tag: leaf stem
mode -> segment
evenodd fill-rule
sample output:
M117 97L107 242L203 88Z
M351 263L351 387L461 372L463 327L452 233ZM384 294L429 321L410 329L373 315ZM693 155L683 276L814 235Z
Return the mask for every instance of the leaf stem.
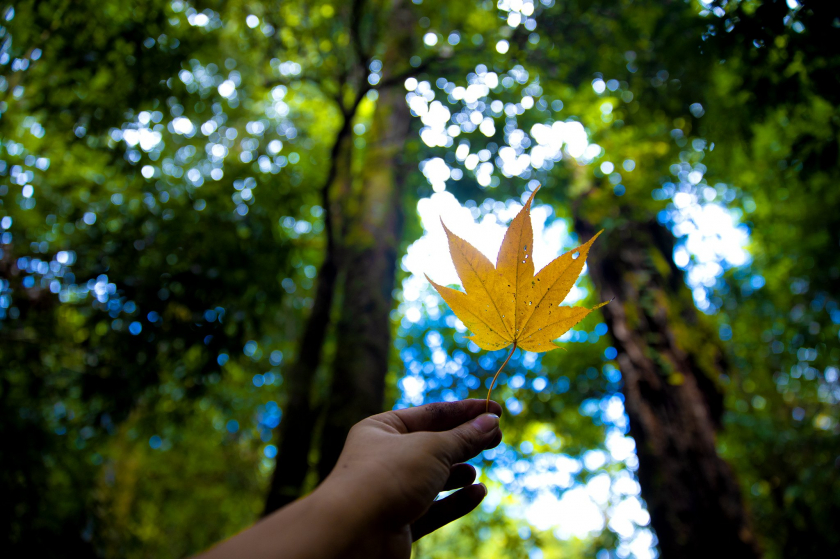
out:
M498 369L493 378L488 393L486 401L486 412L489 412L489 405L490 397L492 390L499 375L509 361L517 347L516 341L514 342L511 350L506 359L499 369Z

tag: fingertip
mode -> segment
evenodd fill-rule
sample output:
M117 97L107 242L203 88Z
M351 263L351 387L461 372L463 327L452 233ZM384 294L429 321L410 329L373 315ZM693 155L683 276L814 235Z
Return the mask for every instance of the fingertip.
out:
M472 465L463 463L452 465L449 477L445 483L443 489L445 491L467 487L475 482L477 475L477 471Z
M486 486L482 483L478 483L468 487L469 492L468 497L472 504L470 510L476 507L486 498L488 494L488 490Z
M427 534L467 514L476 508L487 495L487 487L480 483L474 485L470 485L440 500L435 501L423 516L416 520L411 527L412 540L415 541Z
M448 459L450 464L464 462L488 448L488 444L500 437L499 417L492 413L483 413L458 427L444 434L438 439L444 445L441 449Z
M499 430L495 436L491 440L486 447L486 449L491 449L496 447L501 443L503 436L502 437L502 432Z
M482 502L488 493L487 487L482 483L477 483L468 486L463 489L463 498L472 503L470 510Z
M467 476L465 480L465 485L469 485L474 483L477 477L477 473L473 470L470 475Z
M469 472L473 476L477 476L477 471L475 467L471 464L467 463L462 463L454 466L461 469L465 472ZM474 481L475 477L473 477Z
M503 410L502 406L498 402L491 400L489 403L488 411L500 417L501 417Z
M492 413L486 413L481 415L480 415L472 421L473 427L483 434L488 434L499 428L499 416Z

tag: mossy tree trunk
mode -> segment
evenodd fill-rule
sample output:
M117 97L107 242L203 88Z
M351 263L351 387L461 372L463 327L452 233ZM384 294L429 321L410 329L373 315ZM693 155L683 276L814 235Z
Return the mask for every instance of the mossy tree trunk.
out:
M338 133L331 153L330 168L324 187L325 228L327 240L325 256L318 273L312 308L306 321L295 361L284 374L286 399L283 408L283 419L278 427L278 450L275 468L266 501L264 514L268 514L300 497L309 469L309 459L318 415L313 406L313 383L317 372L322 363L324 345L330 324L340 264L340 258L334 238L332 213L329 202L329 192L339 184L348 181L353 148L352 137L352 114L345 116L343 125Z
M336 351L320 443L318 466L319 479L323 479L332 469L342 449L347 434L352 424L383 410L385 381L391 347L391 326L390 317L404 218L406 164L402 159L410 127L410 115L406 107L403 90L398 86L381 89L362 169L359 175L359 199L357 211L348 224L344 249L345 271L339 318L336 327ZM386 69L404 63L408 33L394 33L396 44L391 46L383 61ZM411 20L398 8L392 21L394 26L408 25Z
M623 379L625 406L639 461L638 476L663 557L691 559L726 555L742 558L760 557L734 472L717 453L716 436L723 409L717 382L727 367L716 336L699 315L680 270L673 264L673 236L657 222L633 222L628 220L606 231L592 249L588 261L589 273L603 300L615 299L602 309L615 343ZM583 240L597 232L596 225L578 217L575 228Z
M314 481L321 481L333 468L351 426L365 417L382 411L391 337L390 316L403 223L405 165L402 157L409 132L411 118L395 68L403 68L411 54L413 18L402 0L388 2L389 42L382 58L384 74L369 132L364 135L365 145L356 145L352 134L353 122L365 88L360 88L351 111L345 111L343 125L336 140L325 190L327 252L319 274L315 299L301 339L296 362L285 373L287 397L279 430L278 457L264 511L266 515L302 496ZM313 403L314 378L322 362L323 349L329 330L334 329L336 348L325 402ZM364 79L367 75L368 56L359 33L362 2L353 4L354 43Z

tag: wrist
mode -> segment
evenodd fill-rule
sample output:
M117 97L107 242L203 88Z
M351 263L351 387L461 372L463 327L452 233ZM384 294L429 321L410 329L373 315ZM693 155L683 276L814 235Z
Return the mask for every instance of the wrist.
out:
M259 558L282 557L292 559L333 559L364 556L357 552L367 546L360 539L367 538L370 533L369 516L364 509L352 506L353 502L341 484L328 483L324 481L315 491L266 517L249 529L219 544L207 552L201 559L219 559L233 557L250 557Z
M359 479L352 475L333 472L307 497L312 499L312 506L324 512L341 520L342 527L353 533L360 525L368 528L373 525L379 525L383 519L382 507L379 503L376 493L367 481Z
M384 508L377 498L377 492L368 481L357 479L352 475L335 472L324 480L306 500L310 501L307 505L322 525L327 527L331 541L330 549L340 550L332 556L344 558L363 558L387 557L381 553L388 541L398 530L385 516Z

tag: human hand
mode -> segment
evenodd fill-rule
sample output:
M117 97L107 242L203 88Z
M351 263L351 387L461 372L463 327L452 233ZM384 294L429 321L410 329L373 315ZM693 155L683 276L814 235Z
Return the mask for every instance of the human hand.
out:
M464 462L486 449L496 447L502 439L498 417L502 407L494 401L490 405L490 414L485 414L485 400L465 400L457 402L431 404L414 408L386 412L361 421L352 428L336 467L316 492L319 498L331 501L333 507L348 511L348 526L367 526L349 552L352 557L410 557L411 542L472 511L487 494L482 484L472 485L476 475L475 469ZM434 500L441 491L461 489L439 501Z
M500 404L490 401L490 414L485 414L485 400L465 400L458 402L433 404L383 413L363 420L352 428L334 470L312 494L275 512L248 529L208 550L202 559L227 559L236 557L305 559L358 558L409 558L412 542L473 510L487 494L482 484L472 485L477 473L472 466L463 463L483 450L497 446L502 437L499 425ZM439 501L434 501L440 491L461 489Z

